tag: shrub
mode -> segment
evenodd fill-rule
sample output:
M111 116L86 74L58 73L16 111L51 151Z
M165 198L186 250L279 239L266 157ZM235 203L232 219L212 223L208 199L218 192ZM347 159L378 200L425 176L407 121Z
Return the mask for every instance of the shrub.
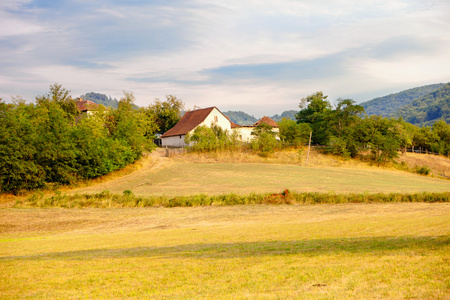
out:
M418 174L423 175L429 175L431 171L431 169L427 166L426 165L421 167L416 166L415 168L415 172Z

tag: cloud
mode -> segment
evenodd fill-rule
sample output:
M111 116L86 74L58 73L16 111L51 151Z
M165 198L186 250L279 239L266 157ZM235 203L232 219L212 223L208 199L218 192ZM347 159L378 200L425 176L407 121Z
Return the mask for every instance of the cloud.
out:
M55 81L76 93L93 91L106 93L119 98L122 90L134 91L139 101L145 104L157 97L173 94L194 104L253 106L255 111L278 109L276 105L296 107L298 99L321 89L332 97L356 97L360 100L384 95L380 93L441 81L448 81L450 70L448 54L450 50L450 3L444 0L432 1L374 1L342 0L338 1L244 0L217 1L193 0L156 1L132 0L97 1L79 0L51 1L47 0L23 1L4 0L0 4L0 67L2 71L2 81L9 84L0 86L0 97L26 93L29 98L42 93Z

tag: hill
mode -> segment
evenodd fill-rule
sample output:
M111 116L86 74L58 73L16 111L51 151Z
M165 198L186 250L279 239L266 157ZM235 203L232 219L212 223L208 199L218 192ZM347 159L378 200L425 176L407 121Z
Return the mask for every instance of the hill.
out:
M296 120L296 119L295 115L299 112L296 110L290 110L288 111L284 111L281 115L275 114L276 115L269 117L272 119L277 122L279 122L284 118L290 119L292 120Z
M414 101L398 110L393 116L397 117L401 116L408 122L420 126L431 126L435 122L439 120L443 120L450 124L450 83L448 83L437 90L414 100Z
M237 124L242 125L251 125L255 123L255 122L259 120L257 118L246 113L242 111L228 111L223 113L229 117L231 121Z
M119 101L115 98L114 99L109 96L99 93L91 92L80 96L80 98L82 98L86 100L89 100L95 103L104 105L106 107L118 108Z
M228 111L223 113L230 118L234 123L241 125L251 125L258 121L258 118L257 118L246 113L242 111ZM295 115L299 112L295 110L290 110L288 111L284 111L281 115L277 114L270 116L270 118L277 122L279 122L284 118L295 120Z
M383 97L376 98L372 100L365 102L359 104L364 107L365 111L368 115L380 115L384 116L389 117L395 114L402 108L410 104L415 100L434 92L446 85L442 83L436 84L423 86L410 89L393 94L388 95Z

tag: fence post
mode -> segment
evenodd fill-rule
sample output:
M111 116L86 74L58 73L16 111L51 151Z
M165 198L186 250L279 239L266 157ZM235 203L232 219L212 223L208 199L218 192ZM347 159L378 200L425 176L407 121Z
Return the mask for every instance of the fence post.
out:
M309 156L310 152L311 140L312 135L312 131L311 130L309 140L309 144L307 156L305 167L306 166L308 165Z

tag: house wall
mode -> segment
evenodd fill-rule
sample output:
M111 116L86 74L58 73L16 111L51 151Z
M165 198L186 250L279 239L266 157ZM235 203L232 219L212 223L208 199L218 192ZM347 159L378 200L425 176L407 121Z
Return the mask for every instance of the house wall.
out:
M238 136L239 139L243 142L250 142L253 138L254 136L251 135L251 133L255 127L251 126L247 127L242 127L234 128L233 130L237 132Z
M208 116L207 116L203 122L198 125L199 126L204 125L211 128L211 124L215 124L221 127L222 129L227 130L231 130L231 124L229 120L219 111L215 108L214 108Z
M188 145L185 142L185 135L179 135L175 136L165 137L161 139L162 147L184 147Z
M257 127L253 126L244 127L239 127L234 129L238 134L239 139L243 142L251 142L251 141L254 137L254 135L251 135L251 132ZM272 127L272 132L276 133L276 138L279 139L279 128L275 127L273 129Z

